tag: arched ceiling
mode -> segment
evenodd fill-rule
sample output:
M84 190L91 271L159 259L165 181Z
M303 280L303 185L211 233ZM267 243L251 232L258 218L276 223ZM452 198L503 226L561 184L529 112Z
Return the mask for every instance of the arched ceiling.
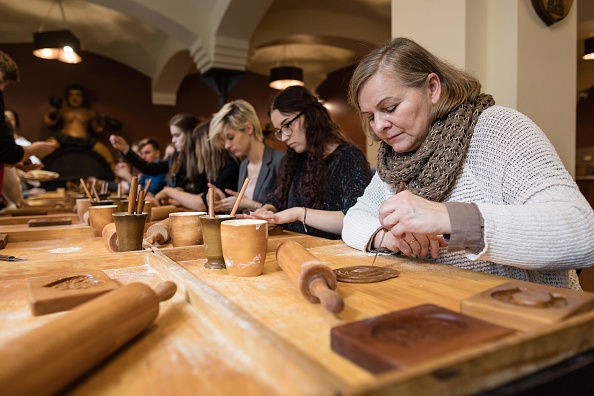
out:
M63 22L57 0L0 0L0 43L31 43L34 31L68 28L80 39L83 50L101 55L120 62L149 77L152 82L154 104L175 104L176 93L184 77L189 74L199 72L203 73L213 68L247 71L268 75L270 69L281 64L297 65L304 69L305 84L313 90L332 72L356 62L359 57L373 47L390 38L391 26L391 0L109 0L61 0L68 25ZM583 40L594 33L594 0L578 0L578 48L583 45Z
M0 43L32 43L32 33L41 28L46 31L68 28L80 39L82 49L120 62L151 78L154 104L174 104L178 87L188 73L205 72L213 68L250 71L264 75L281 63L296 64L303 68L307 87L314 89L332 72L355 62L357 57L390 37L390 0L168 0L61 0L67 23L64 24L57 0L0 1Z

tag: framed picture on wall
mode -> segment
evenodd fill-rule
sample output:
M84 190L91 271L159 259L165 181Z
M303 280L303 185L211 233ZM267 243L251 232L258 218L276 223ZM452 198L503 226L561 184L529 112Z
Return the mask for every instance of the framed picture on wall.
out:
M573 2L573 0L531 0L533 6L538 16L549 26L555 23L560 21L566 17L569 12Z

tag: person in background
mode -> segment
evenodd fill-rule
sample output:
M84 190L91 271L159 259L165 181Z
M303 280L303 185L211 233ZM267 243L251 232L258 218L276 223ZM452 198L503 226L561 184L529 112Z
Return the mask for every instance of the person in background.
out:
M147 162L154 162L160 160L160 151L158 142L153 138L150 137L139 140L138 144L138 152L142 159ZM147 197L149 199L153 197L167 185L166 173L155 175L150 175L141 173L138 182L143 189L150 178L151 183Z
M274 135L288 146L286 158L277 181L277 187L267 198L263 206L249 216L265 219L274 224L286 224L285 228L292 231L333 239L340 239L344 215L362 193L371 179L371 170L363 152L346 138L337 124L333 122L327 110L313 94L303 87L293 86L280 92L273 100L269 114L275 129Z
M44 157L56 149L56 144L49 142L34 142L27 146L20 146L15 141L11 125L7 123L5 115L4 92L6 86L13 82L17 82L19 78L18 66L10 56L0 50L0 186L3 186L4 172L4 164L14 165L25 171L42 168L44 164L30 164L30 156Z
M191 191L168 187L163 188L155 197L159 204L177 204L194 211L208 211L207 192L209 183L222 191L235 188L237 185L239 166L237 159L215 141L209 139L209 120L198 125L191 134L190 145L194 148L193 161L189 165L192 178L195 182Z
M481 93L481 83L471 75L446 63L410 39L396 38L366 56L357 67L350 82L349 99L360 113L363 124L371 137L380 142L377 172L364 194L346 215L342 236L347 245L365 251L381 248L422 257L430 255L430 260L459 267L552 286L580 289L575 269L591 266L594 261L594 213L542 130L524 115L512 109L496 105L491 95ZM559 243L559 236L569 236L572 243ZM397 185L406 182L406 190L397 194Z
M238 193L241 189L246 178L249 178L249 182L238 208L238 212L244 211L248 213L262 207L267 195L274 190L281 165L285 155L284 151L276 150L265 144L261 126L256 112L251 104L243 100L236 100L225 104L213 117L210 125L209 140L223 139L226 149L238 158L243 159L240 164L237 190L228 189L223 192L211 184L210 186L215 188L215 211L220 212L230 212L236 202Z
M175 151L175 148L173 144L172 143L168 143L164 151L163 159L167 159L171 157Z
M195 191L195 185L198 181L193 179L193 175L191 170L195 161L195 152L192 142L191 136L194 129L199 123L199 119L191 114L181 113L172 117L169 122L169 126L172 142L175 148L174 154L170 157L166 159L161 159L151 162L146 162L137 154L132 150L130 146L123 137L114 134L110 136L110 141L113 147L121 153L125 161L143 173L149 175L157 175L165 173L167 180L167 186L191 192Z
M22 180L18 175L15 167L5 167L5 182L3 188L3 194L8 198L19 206L25 204L24 198L31 196L40 194L46 191L40 187L40 181ZM18 114L15 110L6 107L4 112L7 123L11 125L15 141L19 146L27 146L32 145L30 141L20 134L20 120ZM37 165L41 164L41 160L35 156L31 156L29 160L33 164Z

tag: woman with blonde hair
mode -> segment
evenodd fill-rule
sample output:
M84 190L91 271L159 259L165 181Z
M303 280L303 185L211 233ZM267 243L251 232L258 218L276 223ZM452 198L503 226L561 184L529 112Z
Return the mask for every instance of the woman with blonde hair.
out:
M496 105L492 96L481 91L481 84L476 78L440 59L410 39L397 38L368 54L356 68L350 83L349 95L351 102L360 113L365 128L373 138L380 141L377 172L364 194L348 212L344 220L343 239L350 246L366 251L382 248L408 255L422 256L439 263L552 286L580 289L575 269L591 266L594 261L594 213L542 130L530 119L516 110ZM571 235L571 243L560 243L560 236ZM406 183L406 191L396 193L401 182Z
M212 117L209 136L212 141L222 140L226 149L238 158L243 159L240 165L238 183L236 190L230 189L223 191L217 188L215 192L217 197L215 208L217 212L230 212L236 202L238 193L247 177L249 180L248 186L238 207L238 211L254 211L262 206L268 194L274 190L281 165L285 152L274 149L264 143L264 137L257 114L252 105L246 101L241 99L227 103Z
M189 151L188 172L193 181L193 189L189 191L165 186L155 197L158 205L165 204L178 204L194 211L208 211L207 192L209 183L221 190L236 188L239 168L238 160L229 154L221 145L209 138L209 121L204 121L197 126L192 133L189 144L194 149Z

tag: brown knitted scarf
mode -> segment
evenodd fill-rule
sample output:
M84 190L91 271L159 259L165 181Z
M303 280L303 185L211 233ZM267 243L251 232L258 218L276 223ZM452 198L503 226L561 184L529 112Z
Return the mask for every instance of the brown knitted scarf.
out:
M463 166L475 125L482 111L496 104L491 95L481 94L473 103L466 102L437 121L432 126L424 142L416 151L409 153L396 153L391 146L382 141L378 153L378 160L377 171L381 179L386 183L396 186L402 181L407 182L407 189L415 194L432 201L441 202L448 196L462 170Z

